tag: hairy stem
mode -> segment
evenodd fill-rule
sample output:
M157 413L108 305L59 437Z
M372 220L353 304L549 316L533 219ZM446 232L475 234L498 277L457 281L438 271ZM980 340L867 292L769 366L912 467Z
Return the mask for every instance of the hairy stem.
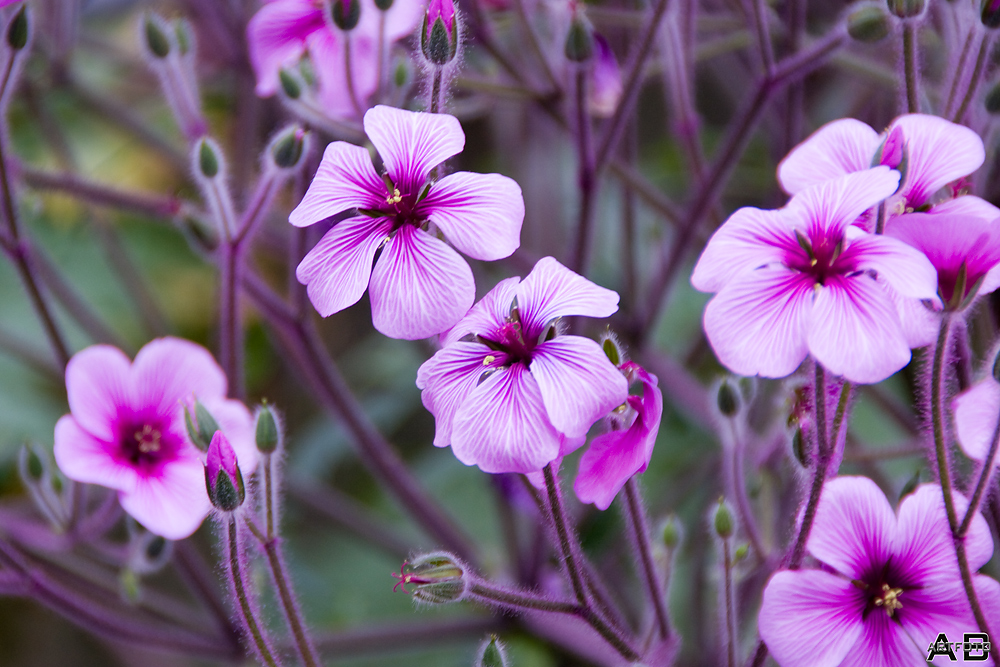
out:
M913 20L904 20L902 31L902 45L904 66L905 90L907 109L908 113L917 113L919 109L919 100L917 62L917 38L916 34L917 26Z
M664 597L664 587L658 575L650 545L648 522L640 495L636 478L632 477L626 482L625 489L626 505L627 511L636 542L640 564L654 609L658 629L661 639L667 639L670 635L670 629L669 618Z
M554 468L554 464L548 464L543 471L552 518L558 537L560 553L578 603L585 606L588 601L581 573L576 562L576 555L569 527L567 523L560 490Z
M983 35L974 68L970 78L966 93L958 109L955 113L952 119L954 123L961 123L966 113L968 108L978 89L985 63L992 43L991 34L988 33Z
M237 526L236 522L232 516L227 516L225 520L227 525L225 531L228 554L228 565L240 616L253 647L261 661L268 667L277 667L279 664L257 620L244 584L240 554Z
M733 567L730 539L723 539L724 594L727 650L727 667L735 667L736 661L736 635L734 614L733 583L732 571Z
M590 116L588 111L587 88L587 70L583 67L576 67L574 104L576 115L576 131L578 162L578 185L580 197L579 219L574 253L569 268L582 275L586 274L592 234L594 200L596 196L596 187L593 150L591 138Z

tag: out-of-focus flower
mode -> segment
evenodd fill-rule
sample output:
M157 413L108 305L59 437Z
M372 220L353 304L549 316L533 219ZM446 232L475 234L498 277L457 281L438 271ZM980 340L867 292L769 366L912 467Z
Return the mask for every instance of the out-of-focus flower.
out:
M441 337L442 349L420 367L416 380L425 406L436 418L435 446L451 446L456 457L467 465L476 465L486 472L533 472L580 446L592 424L627 399L628 383L595 341L575 335L559 335L558 319L567 316L607 317L617 310L618 296L571 271L549 256L540 260L525 279L510 278L500 282L457 325Z
M600 34L594 33L594 55L589 74L588 104L591 115L598 117L609 117L613 115L617 107L623 91L621 72L617 60L607 42Z
M985 462L995 439L1000 418L1000 384L991 373L985 379L969 388L953 400L952 405L958 442L963 451L969 458L981 462ZM993 467L1000 465L1000 456L994 456Z
M295 65L307 53L317 80L320 101L325 112L335 118L350 118L356 113L347 84L346 52L343 34L325 16L329 11L322 2L315 0L272 0L265 4L249 22L247 31L250 59L257 78L257 94L263 98L275 94L280 86L279 73L282 68ZM413 1L396 2L385 12L378 10L372 0L354 0L360 3L360 17L357 26L350 31L351 69L354 89L362 104L377 89L378 53L380 14L385 17L385 43L389 45L413 33L419 24L423 11L422 3Z
M897 516L875 483L864 477L843 477L828 481L823 489L806 549L825 567L775 573L765 588L759 620L760 635L781 667L835 667L839 665L924 665L928 646L940 633L959 638L977 626L963 588L939 485L923 485L901 502ZM989 561L994 547L986 521L977 513L964 540L970 568L975 571ZM983 575L973 575L973 584L986 618L1000 618L1000 583ZM965 499L956 495L958 512L965 511Z
M389 337L407 339L425 338L450 328L466 314L475 300L475 287L470 267L453 248L437 237L438 231L462 252L476 259L490 261L509 256L518 246L525 208L520 188L513 180L499 174L454 173L431 183L428 179L434 167L463 149L464 135L457 119L449 115L411 112L379 105L365 113L364 128L386 166L384 177L376 173L367 149L342 142L329 144L316 176L299 206L291 213L290 223L301 228L354 208L357 214L335 225L298 265L297 276L317 310L324 317L352 305L369 289L374 327ZM375 254L382 251L373 268Z
M581 458L574 488L577 496L582 503L592 503L601 510L606 510L627 481L634 475L645 471L651 458L659 428L663 404L657 378L635 363L627 361L619 367L628 379L642 383L643 396L629 395L624 404L614 410L609 420L614 428L596 437Z
M867 234L851 224L859 215L895 192L900 175L884 165L820 183L795 195L784 209L769 211L746 207L735 212L711 238L690 279L697 290L718 293L705 309L704 322L705 332L720 361L736 374L782 377L794 371L808 354L836 375L861 384L881 381L907 364L911 353L890 295L873 273L904 297L936 300L937 277L933 266L922 253L894 238Z
M177 338L156 339L142 348L132 363L119 349L101 344L85 349L73 357L65 370L70 413L59 420L55 429L55 458L64 475L77 481L97 484L117 490L122 507L149 531L170 539L181 539L193 533L211 510L200 451L185 438L184 408L192 408L195 398L208 409L232 442L242 469L249 472L255 468L258 457L253 438L252 416L242 402L226 399L227 383L225 374L205 348Z

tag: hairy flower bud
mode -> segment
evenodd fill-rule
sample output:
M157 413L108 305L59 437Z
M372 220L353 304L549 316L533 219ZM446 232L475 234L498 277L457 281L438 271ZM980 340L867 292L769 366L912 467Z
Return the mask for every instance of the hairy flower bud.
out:
M506 656L506 652L504 646L494 634L483 643L479 651L474 667L508 667L509 663Z
M724 499L720 499L719 503L715 512L713 523L716 534L723 539L727 539L733 535L734 529L734 520L732 512Z
M665 520L662 525L660 532L662 541L665 547L669 550L673 550L680 544L681 538L681 529L677 517L671 513Z
M346 32L352 30L357 26L360 19L361 7L360 0L332 0L330 10L331 17L334 24L340 29Z
M302 85L298 78L292 73L283 67L279 72L279 80L282 91L286 97L293 100L300 99L302 92Z
M564 47L564 52L567 59L576 63L585 63L592 58L594 50L594 37L593 30L589 22L580 12L576 12L571 21Z
M188 407L184 407L185 426L190 440L196 446L204 452L208 449L215 433L220 430L218 424L209 411L196 398L194 408L195 412L193 420Z
M29 24L26 5L22 5L18 12L8 26L7 35L7 44L15 51L20 51L26 46L29 34Z
M849 13L847 19L847 27L848 33L854 40L866 43L875 43L887 37L890 31L889 19L883 6L871 4L858 7Z
M449 64L456 56L459 40L458 22L453 0L430 0L427 7L421 30L421 49L424 56L431 64L440 67Z
M281 169L293 169L299 164L304 153L304 148L308 135L302 127L295 125L286 130L278 133L269 148L269 154L275 166Z
M404 562L399 573L392 573L399 580L393 590L401 586L403 591L412 594L415 599L430 604L440 604L461 600L466 594L467 585L465 567L458 558L447 552L434 552L419 556L411 562ZM405 590L407 585L414 586L412 591Z
M982 23L986 28L995 29L1000 27L1000 0L982 0L981 5L981 19Z
M258 451L269 454L274 452L279 446L281 439L281 432L276 419L272 411L267 405L264 405L258 410L256 423L255 440Z
M199 144L198 151L198 159L197 163L199 171L204 177L211 179L216 177L220 171L218 153L213 143L204 138Z
M722 415L729 418L736 416L740 409L740 398L739 391L727 380L723 380L719 387L717 394L717 406Z
M245 488L234 450L225 436L221 431L216 431L209 446L205 468L205 475L208 494L213 506L224 512L233 512L241 506L245 499Z
M733 559L735 563L741 562L748 557L750 548L748 544L745 543L740 545L735 549Z
M888 0L888 6L891 12L898 17L904 19L912 18L920 15L923 11L925 7L925 0Z
M391 8L393 4L393 0L375 0L375 4L377 8L381 11L387 11Z

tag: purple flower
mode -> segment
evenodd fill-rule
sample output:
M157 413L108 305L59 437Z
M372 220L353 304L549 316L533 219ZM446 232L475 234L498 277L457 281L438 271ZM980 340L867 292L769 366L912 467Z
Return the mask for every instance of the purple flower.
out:
M317 310L324 318L353 304L369 289L374 327L391 338L424 339L452 326L467 313L475 298L474 278L467 263L435 234L440 231L452 245L475 259L491 261L509 256L518 246L525 208L519 186L512 179L496 174L454 173L429 183L429 173L438 164L462 150L465 138L457 119L445 114L416 113L379 105L365 113L364 128L386 166L384 178L375 171L367 149L338 141L328 146L316 176L303 199L288 220L301 228L354 208L358 213L335 225L298 265L297 276Z
M617 310L618 295L568 270L551 257L541 259L525 279L509 278L499 283L457 325L441 337L442 349L420 367L417 378L424 405L436 418L435 446L451 446L456 457L467 465L477 465L486 472L532 472L580 446L592 424L627 399L627 382L594 340L572 335L559 335L558 319L567 316L607 317Z
M610 418L616 428L595 438L581 458L574 488L577 496L582 503L592 503L601 510L606 510L624 485L632 476L645 471L651 458L662 415L663 401L657 378L633 362L626 362L620 366L625 375L641 382L643 389L643 396L629 395L624 404L615 409Z
M242 469L249 472L255 468L257 459L251 415L242 402L226 399L227 384L225 375L208 351L192 342L174 338L155 339L141 349L132 363L119 349L101 344L76 353L66 368L66 384L71 413L62 417L56 425L54 453L57 463L66 476L76 481L101 485L117 490L122 507L149 531L170 539L181 539L193 533L210 511L200 450L187 440L184 419L184 406L192 407L195 397L206 407L234 444Z
M770 212L748 207L736 211L710 239L690 279L697 290L718 293L706 307L703 325L719 360L736 374L782 377L792 373L809 353L827 369L854 382L869 383L881 381L904 366L910 360L910 350L891 296L873 274L903 296L918 299L936 299L936 276L933 266L920 252L896 239L867 234L851 224L859 215L896 191L899 175L884 165L831 180L799 192L783 209Z
M955 398L952 403L957 439L964 453L971 459L985 463L997 432L1000 409L1000 385L991 373L982 381L974 385ZM993 467L1000 465L1000 456L995 456L992 462Z
M923 485L901 502L897 516L875 483L864 477L842 477L826 482L806 548L824 568L777 572L765 587L758 629L773 656L782 667L834 667L840 665L897 666L925 664L927 648L942 631L955 641L977 626L964 592L939 485ZM974 571L989 561L994 547L986 521L977 514L965 539L970 568ZM987 618L1000 618L1000 583L982 575L973 575L974 587ZM960 513L966 509L965 499L955 496Z

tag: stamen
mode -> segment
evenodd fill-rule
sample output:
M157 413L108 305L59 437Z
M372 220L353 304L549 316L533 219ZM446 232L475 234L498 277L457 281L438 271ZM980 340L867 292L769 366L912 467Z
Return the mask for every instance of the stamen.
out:
M134 432L134 437L138 444L139 452L146 454L153 453L159 451L161 446L161 435L159 431L154 429L148 424L143 426L142 430Z
M891 619L897 609L901 609L903 606L899 599L903 592L902 588L892 588L887 584L882 584L882 596L874 600L875 606L884 608Z
M386 198L387 204L394 205L400 203L402 199L401 193L398 189L394 187L392 195Z
M493 355L488 355L484 358L483 362L483 366L487 366L495 361L496 357Z

